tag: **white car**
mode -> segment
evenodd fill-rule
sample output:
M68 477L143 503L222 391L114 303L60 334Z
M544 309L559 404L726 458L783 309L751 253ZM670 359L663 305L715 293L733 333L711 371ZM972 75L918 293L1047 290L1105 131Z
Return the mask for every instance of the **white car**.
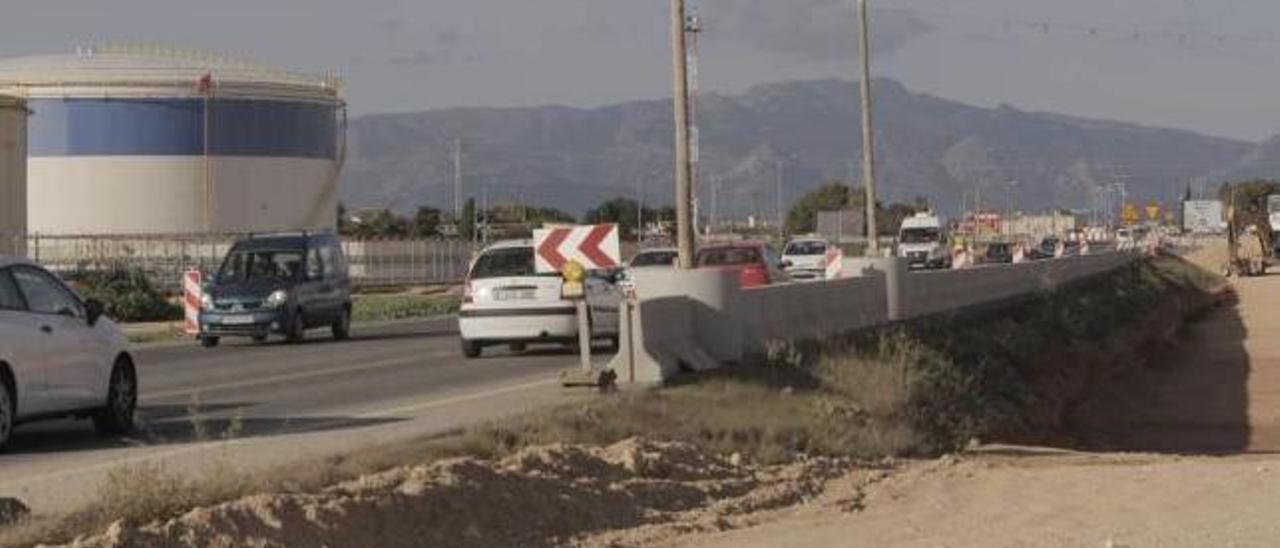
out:
M68 417L91 418L99 432L110 435L126 434L132 430L137 402L137 373L127 347L127 339L112 321L104 317L101 303L83 299L56 277L38 266L23 259L0 257L0 449L7 445L16 425L36 420Z
M817 238L794 239L786 245L781 259L785 270L794 281L817 281L826 279L826 256L830 245L826 240Z
M485 249L472 264L468 275L459 317L462 353L469 358L479 357L486 346L506 344L514 351L522 351L528 344L541 343L575 344L578 338L578 326L575 303L563 297L563 278L557 274L538 274L535 268L533 243L527 240L497 243ZM620 295L609 274L591 273L585 284L593 338L607 338L616 344L618 329L618 306Z
M644 269L673 269L677 263L679 252L673 248L650 248L638 252L625 267L617 271L615 278L616 285L621 289L629 290L634 289L634 271Z

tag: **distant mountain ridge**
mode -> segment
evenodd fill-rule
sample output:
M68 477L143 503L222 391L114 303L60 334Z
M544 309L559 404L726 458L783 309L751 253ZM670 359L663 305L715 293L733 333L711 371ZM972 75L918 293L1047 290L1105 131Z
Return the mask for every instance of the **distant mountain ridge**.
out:
M1208 136L1187 131L1021 110L1011 107L983 108L913 92L892 80L875 80L879 189L885 201L925 197L944 211L958 211L980 186L985 207L1000 209L1088 208L1101 188L1123 181L1133 200L1173 202L1193 178L1280 173L1280 137L1264 144ZM497 203L518 200L562 208L576 215L612 196L640 197L650 204L669 204L672 196L672 117L669 99L585 109L556 106L520 108L462 108L415 113L371 115L352 120L349 131L350 152L343 178L342 198L349 207L388 207L405 212L423 203L446 208L453 200L452 156L454 139L463 139L465 195ZM736 96L705 94L696 105L701 145L699 197L704 213L714 205L720 215L775 214L779 171L786 204L830 179L847 179L860 172L859 94L857 84L836 79L760 85Z

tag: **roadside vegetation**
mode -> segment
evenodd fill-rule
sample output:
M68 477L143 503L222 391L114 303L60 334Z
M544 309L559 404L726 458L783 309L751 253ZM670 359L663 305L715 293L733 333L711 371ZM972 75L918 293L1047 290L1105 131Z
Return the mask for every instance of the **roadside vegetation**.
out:
M456 313L460 306L460 298L456 295L444 293L428 294L398 293L394 294L370 294L353 296L352 322L365 323L437 316Z
M31 521L0 533L0 545L26 546L37 542L67 541L79 534L101 530L118 519L140 522L176 516L189 509L259 493L310 492L369 473L456 456L500 458L532 446L560 443L606 445L633 437L690 443L707 452L767 464L790 462L805 456L847 457L873 464L885 458L936 456L960 450L974 440L1025 441L1042 438L1064 439L1056 428L1070 401L1088 388L1089 378L1133 354L1135 345L1162 344L1147 331L1147 323L1173 301L1177 314L1164 320L1178 324L1222 284L1221 278L1177 258L1158 258L1050 295L984 314L939 318L859 333L844 339L814 344L775 344L767 361L688 377L663 389L624 392L430 438L365 449L256 474L242 474L225 462L216 463L207 474L188 479L150 464L117 469L103 486L96 504L71 516Z
M106 316L124 322L149 322L174 321L182 318L182 309L167 299L163 291L153 286L143 271L139 269L117 270L85 273L75 279L75 285L84 297L98 300L104 304Z

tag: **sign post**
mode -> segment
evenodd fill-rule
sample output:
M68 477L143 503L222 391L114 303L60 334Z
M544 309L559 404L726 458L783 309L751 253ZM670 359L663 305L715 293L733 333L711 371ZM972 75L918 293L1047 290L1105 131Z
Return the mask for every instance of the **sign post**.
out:
M589 376L592 371L592 334L584 284L586 276L586 271L581 264L575 261L569 261L563 271L563 296L575 302L578 328L578 340L581 372Z
M574 302L577 317L580 366L576 372L567 372L562 375L562 385L567 386L591 386L603 389L613 385L616 375L611 371L596 372L592 362L592 348L593 334L585 283L588 270L615 268L621 264L617 224L554 227L535 231L534 236L535 260L536 270L540 273L559 273L564 279L562 293L565 298Z

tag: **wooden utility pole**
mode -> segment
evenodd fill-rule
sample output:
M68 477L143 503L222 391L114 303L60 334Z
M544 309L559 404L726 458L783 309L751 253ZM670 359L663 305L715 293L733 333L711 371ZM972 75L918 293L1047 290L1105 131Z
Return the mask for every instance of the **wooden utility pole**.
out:
M868 243L867 254L871 256L879 255L878 235L876 213L876 190L872 98L869 25L867 0L858 0L861 42L861 89L863 177L863 182L866 196L865 201Z
M462 221L463 197L463 142L460 137L454 139L453 162L454 208L454 216L460 225Z
M671 0L671 34L674 90L673 97L675 125L676 195L678 266L682 269L692 269L695 243L692 218L693 202L691 150L690 145L688 74L686 40L686 12L684 0Z

